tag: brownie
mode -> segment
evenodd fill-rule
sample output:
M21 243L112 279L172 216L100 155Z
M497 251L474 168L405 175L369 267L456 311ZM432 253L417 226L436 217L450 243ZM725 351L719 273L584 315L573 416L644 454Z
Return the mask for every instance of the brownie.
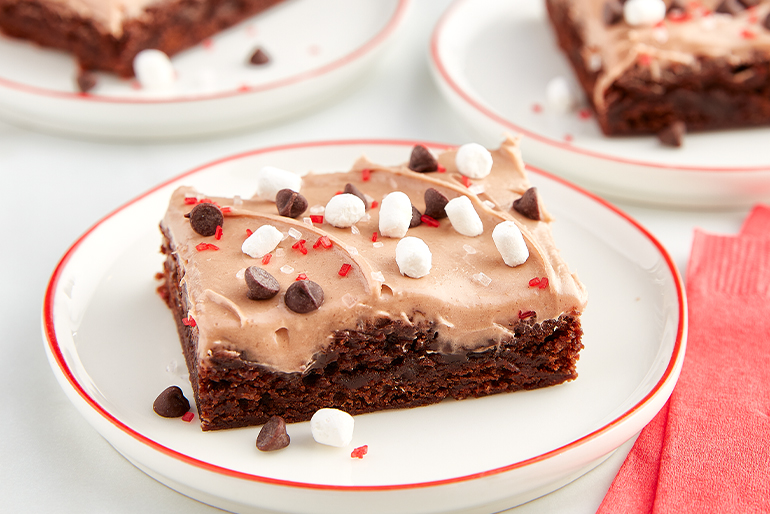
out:
M354 414L432 404L447 399L462 399L549 386L574 380L583 338L580 317L586 301L585 288L561 260L550 235L551 218L541 204L536 211L530 207L537 190L529 187L515 141L509 140L494 155L493 173L485 179L464 180L454 164L454 149L441 154L435 172L414 172L405 165L387 168L362 160L350 172L303 176L300 194L307 197L309 211L290 218L284 204L257 197L250 199L207 197L190 188L180 188L173 195L161 226L165 259L162 291L174 317L187 366L203 431L262 424L275 415L289 422L306 421L320 408L333 407ZM468 196L482 220L485 232L475 237L460 235L453 217L409 227L409 236L423 239L434 253L430 273L417 279L405 275L393 261L394 249L402 238L385 236L377 229L378 217L385 217L387 191L404 191L413 202L411 207L423 211L418 195L427 189L451 199ZM505 265L491 238L492 226L505 220L519 226L530 253L523 265ZM330 226L331 202L320 216L318 206L345 190L359 193L370 209L353 227ZM287 235L267 257L246 255L244 242L267 223ZM215 205L225 213L216 235L204 236L191 211L194 205ZM297 307L292 288L311 289L318 286L311 303ZM275 279L280 287L263 287L266 275ZM526 194L528 208L513 207ZM262 272L247 279L256 266Z
M0 0L0 29L7 35L30 40L42 45L73 53L82 69L109 71L125 77L133 76L133 58L139 51L150 48L160 50L171 56L233 25L278 3L283 0L180 0L149 2L140 2L139 13L114 21L117 13L108 13L108 19L98 19L61 4L42 0Z
M770 0L746 1L708 0L688 2L665 0L665 18L658 22L631 26L623 16L623 5L620 0L546 0L547 11L559 45L567 57L605 135L653 134L670 129L674 124L683 123L687 131L695 131L756 126L770 123L770 32L767 21L770 10Z

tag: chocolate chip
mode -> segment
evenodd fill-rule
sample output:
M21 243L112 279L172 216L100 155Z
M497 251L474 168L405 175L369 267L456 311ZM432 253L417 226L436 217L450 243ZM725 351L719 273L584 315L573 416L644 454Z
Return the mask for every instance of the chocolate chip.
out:
M268 272L263 269L256 266L250 266L245 273L245 281L248 287L247 297L253 300L263 300L272 298L279 292L280 286L277 280Z
M424 194L425 206L425 215L437 220L447 217L445 210L445 206L447 205L448 201L447 197L434 188L427 188Z
M413 228L420 225L422 223L421 216L422 216L419 210L413 205L412 206L412 219L411 217L409 228Z
M352 194L356 196L362 200L367 210L369 209L369 204L365 196L357 187L350 183L347 183L344 188L344 193Z
M522 196L513 202L512 208L527 218L537 221L541 219L536 187L530 187Z
M675 121L660 131L659 131L657 135L661 143L667 146L678 147L682 147L684 135L686 132L686 126L684 122L680 121Z
M715 11L719 13L726 14L735 15L745 9L743 4L737 0L724 0L716 7Z
M186 217L189 217L192 229L199 234L207 237L215 234L217 226L223 226L224 217L220 209L212 203L205 202L195 205Z
M256 65L263 65L269 62L270 60L269 56L264 52L262 48L257 48L252 55L249 60L250 63Z
M426 147L422 145L416 145L413 149L410 158L409 164L408 166L411 170L422 173L427 172L433 172L438 170L438 163L436 159Z
M620 22L623 18L623 6L621 2L617 0L607 0L603 6L602 13L603 21L606 26L611 26Z
M177 386L170 386L161 393L156 399L153 404L153 410L160 416L169 418L180 417L189 411L190 406L189 402L184 395L181 389Z
M323 304L324 298L323 290L319 284L309 280L300 280L294 282L286 291L284 299L286 306L291 310L297 313L304 314L316 310Z
M300 216L308 207L308 202L304 196L297 192L287 188L281 190L276 193L276 204L279 215L294 218Z
M287 447L290 442L290 438L286 431L286 425L284 419L279 416L272 416L261 429L256 440L256 446L261 451L272 451L281 449Z
M95 87L97 82L96 77L92 74L86 71L82 71L77 75L76 80L77 86L79 91L85 93L91 90Z

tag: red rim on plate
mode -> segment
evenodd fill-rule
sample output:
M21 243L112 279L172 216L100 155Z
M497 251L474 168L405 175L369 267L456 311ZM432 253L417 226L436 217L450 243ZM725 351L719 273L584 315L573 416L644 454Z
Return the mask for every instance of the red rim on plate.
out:
M430 45L430 57L438 73L455 94L470 106L491 120L501 125L542 143L573 153L614 162L656 168L671 169L683 171L736 172L770 171L770 164L766 165L738 167L720 167L677 165L623 158L577 147L570 143L547 137L527 129L517 124L484 105L455 81L442 60L441 52L439 48L439 41L442 37L448 21L460 7L470 0L456 0L442 16L436 26L432 35Z
M278 485L309 489L347 491L377 491L400 490L438 486L468 481L502 473L542 461L583 445L627 420L647 404L671 377L684 349L684 336L686 328L686 305L683 285L675 265L666 250L644 227L611 204L567 181L537 168L527 166L528 171L557 182L596 202L631 224L654 245L665 262L676 287L678 307L678 323L672 355L662 376L652 389L638 402L624 413L590 433L576 440L535 457L492 469L462 476L439 480L402 484L363 486L326 485L278 479L241 472L216 465L194 458L160 444L130 427L111 414L90 395L78 381L67 363L56 337L54 314L54 298L62 273L70 258L88 236L103 223L127 208L169 184L218 164L249 156L279 151L307 148L352 145L403 145L411 148L416 144L424 144L435 149L446 149L452 145L402 140L342 140L280 145L243 153L214 161L179 175L162 183L120 207L100 220L81 236L67 251L57 265L48 284L43 304L43 328L49 350L60 370L71 386L88 405L107 421L139 442L170 457L210 472L246 480Z
M79 101L86 101L110 103L146 104L161 103L179 103L211 100L262 92L284 87L322 76L339 69L371 52L380 46L396 29L400 24L407 10L410 0L397 0L398 4L391 17L382 29L374 35L361 46L334 61L319 67L268 83L256 86L242 86L233 90L205 95L193 95L180 98L164 98L160 99L142 98L111 97L88 93L57 91L28 85L0 77L0 86L32 94Z

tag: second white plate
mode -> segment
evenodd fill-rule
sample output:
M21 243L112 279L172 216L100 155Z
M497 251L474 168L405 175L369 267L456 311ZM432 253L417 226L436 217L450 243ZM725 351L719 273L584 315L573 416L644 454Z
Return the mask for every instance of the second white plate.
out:
M448 101L474 129L480 140L489 146L498 144L502 130L525 135L522 147L528 162L561 175L598 193L620 199L653 204L683 206L743 206L770 199L770 128L761 128L688 134L683 148L663 147L654 136L610 138L603 135L594 119L582 116L578 111L567 114L551 112L547 106L545 91L547 82L558 75L572 80L573 72L557 45L542 0L456 0L436 26L431 43L431 61L434 78Z

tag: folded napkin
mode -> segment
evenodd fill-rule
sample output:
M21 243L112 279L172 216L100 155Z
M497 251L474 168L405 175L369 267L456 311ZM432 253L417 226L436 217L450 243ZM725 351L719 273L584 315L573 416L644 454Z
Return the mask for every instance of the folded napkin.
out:
M770 513L770 206L758 206L753 209L737 236L712 235L696 229L686 279L689 319L689 334L682 372L670 399L661 411L642 431L599 508L598 514L623 513L709 513L713 512Z

